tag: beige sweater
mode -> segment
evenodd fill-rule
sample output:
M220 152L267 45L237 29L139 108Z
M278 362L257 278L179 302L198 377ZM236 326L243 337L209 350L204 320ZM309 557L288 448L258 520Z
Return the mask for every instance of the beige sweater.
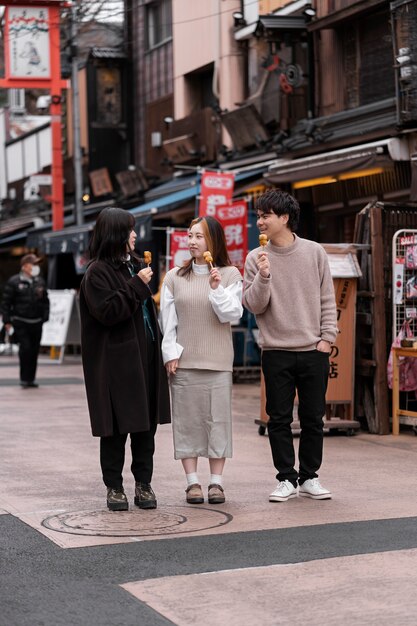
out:
M178 276L178 268L174 268L167 273L164 283L174 297L178 321L177 332L177 341L184 349L179 360L179 368L202 369L221 371L232 371L234 354L233 349L231 327L229 322L224 323L220 322L209 300L210 288L208 274L199 274L192 272L188 277ZM226 288L233 283L241 280L241 275L238 269L232 266L218 268L221 275L221 285Z
M257 256L262 248L257 248L248 254L245 267L243 304L255 314L260 334L260 345L265 350L277 349L295 351L303 351L314 350L321 339L334 343L337 333L337 315L334 289L326 252L318 243L295 236L295 242L287 247L278 247L268 243L266 248L270 263L270 278L262 278L256 264Z

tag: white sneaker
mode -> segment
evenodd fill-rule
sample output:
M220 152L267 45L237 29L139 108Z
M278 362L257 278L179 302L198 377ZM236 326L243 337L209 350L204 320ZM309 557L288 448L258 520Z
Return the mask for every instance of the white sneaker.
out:
M297 496L297 488L290 481L286 480L285 481L279 482L275 490L270 494L269 499L270 502L283 502L289 500L287 499L293 498Z
M317 477L315 478L306 480L299 488L299 495L303 497L308 497L314 499L331 499L332 496L330 491L324 488L320 483L319 479Z

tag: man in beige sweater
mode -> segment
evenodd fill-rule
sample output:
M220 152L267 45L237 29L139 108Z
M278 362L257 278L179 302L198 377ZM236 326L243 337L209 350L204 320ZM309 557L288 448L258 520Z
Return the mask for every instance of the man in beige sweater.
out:
M255 315L260 333L260 343L262 350L262 366L266 388L266 411L269 416L268 431L274 465L277 471L278 485L268 498L273 502L283 502L298 495L317 499L331 499L331 493L320 484L317 473L321 465L323 446L323 417L325 413L325 396L329 371L329 354L337 333L337 316L333 284L326 253L318 243L300 238L294 232L298 225L300 208L296 200L286 192L271 190L262 195L256 202L257 224L261 233L267 235L268 244L249 253L245 266L243 304ZM295 456L291 426L296 391L298 395L298 413L301 429L299 445L299 470L295 470Z

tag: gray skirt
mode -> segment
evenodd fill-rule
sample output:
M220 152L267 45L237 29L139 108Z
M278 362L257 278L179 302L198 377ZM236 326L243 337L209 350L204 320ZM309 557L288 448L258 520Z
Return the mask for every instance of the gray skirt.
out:
M172 407L172 422L175 459L179 459L199 457L214 458L230 458L232 454L232 424L231 407L232 385L232 372L192 369L177 369L176 375L170 375Z

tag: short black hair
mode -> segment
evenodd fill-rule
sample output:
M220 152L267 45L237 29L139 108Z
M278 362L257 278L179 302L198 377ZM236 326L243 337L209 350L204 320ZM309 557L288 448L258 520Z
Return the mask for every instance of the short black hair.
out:
M296 199L290 194L284 191L273 189L264 193L256 200L255 207L255 212L274 213L278 216L289 215L288 224L289 229L293 232L297 229L299 221L300 208Z

